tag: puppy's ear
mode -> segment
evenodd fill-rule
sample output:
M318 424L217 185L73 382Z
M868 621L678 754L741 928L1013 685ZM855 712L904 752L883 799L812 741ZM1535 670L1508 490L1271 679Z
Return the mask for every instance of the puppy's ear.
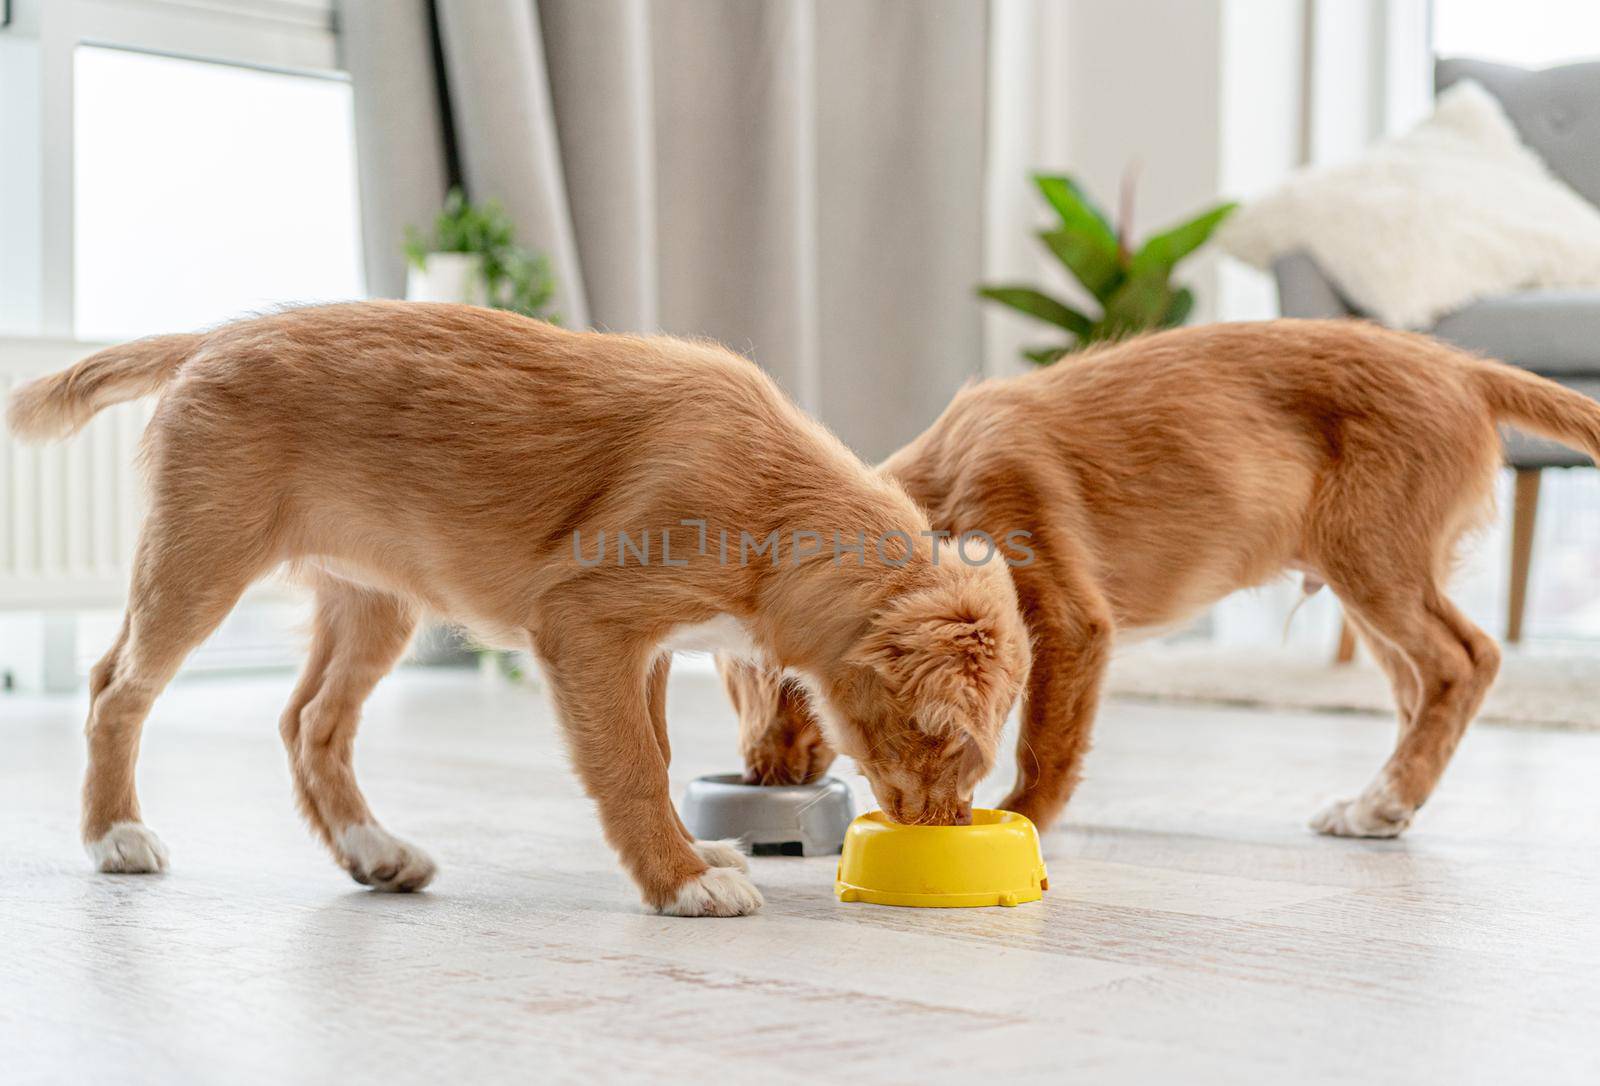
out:
M985 584L962 581L939 585L895 598L876 616L868 634L857 647L851 660L875 671L921 730L937 735L969 734L986 747L998 742L998 725L1020 688L1028 667L1027 638L1011 592L997 593Z

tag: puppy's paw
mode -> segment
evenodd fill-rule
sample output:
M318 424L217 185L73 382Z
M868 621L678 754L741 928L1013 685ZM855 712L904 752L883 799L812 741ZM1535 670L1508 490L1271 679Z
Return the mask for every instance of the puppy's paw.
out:
M1335 801L1327 806L1310 820L1309 826L1320 834L1344 837L1379 838L1394 838L1410 826L1414 811L1386 799L1364 794L1356 799Z
M337 848L339 857L349 874L358 882L383 892L410 892L422 889L432 880L436 871L434 863L422 850L393 836L374 822L348 826L338 837Z
M680 886L673 900L660 907L658 911L666 915L690 917L730 917L748 915L759 909L765 903L761 893L745 874L732 867L713 867Z
M1053 797L1042 797L1027 791L1012 792L998 805L998 809L1022 815L1034 824L1041 833L1052 826L1063 806L1060 800Z
M695 841L693 848L702 860L714 868L731 868L747 873L749 869L747 860L740 842L735 839L712 841Z
M87 850L98 871L109 873L153 873L165 871L169 860L167 849L157 836L140 822L123 821L113 824L107 832L96 841L86 843Z

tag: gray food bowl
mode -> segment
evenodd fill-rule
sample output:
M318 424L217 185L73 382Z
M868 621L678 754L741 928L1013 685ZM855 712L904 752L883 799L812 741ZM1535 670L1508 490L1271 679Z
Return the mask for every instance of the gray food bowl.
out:
M754 855L820 856L840 853L846 831L855 814L849 787L834 777L825 777L814 784L765 786L744 784L739 773L708 775L692 780L685 792L681 813L690 832L698 839L739 838L749 845Z

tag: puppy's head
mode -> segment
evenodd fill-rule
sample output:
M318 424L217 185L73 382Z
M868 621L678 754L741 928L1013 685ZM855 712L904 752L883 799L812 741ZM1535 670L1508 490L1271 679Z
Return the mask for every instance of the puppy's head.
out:
M718 655L716 665L738 716L740 751L745 764L745 783L768 785L792 785L809 783L820 778L836 757L822 733L799 680L784 675L780 670L747 660Z
M1004 719L1025 681L1030 659L1027 635L1008 572L997 562L977 567L963 566L951 552L917 586L887 599L863 636L824 685L821 717L834 746L857 761L885 812L898 823L964 824L970 821L972 790L994 764Z

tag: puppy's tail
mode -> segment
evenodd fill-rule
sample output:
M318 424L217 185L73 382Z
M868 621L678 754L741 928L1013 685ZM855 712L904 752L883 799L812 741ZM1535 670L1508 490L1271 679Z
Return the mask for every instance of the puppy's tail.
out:
M177 334L151 337L101 350L67 369L21 386L11 394L7 411L7 425L14 436L23 441L43 441L67 436L84 426L97 412L111 405L155 392L168 382L182 363L197 349L204 337L198 334Z
M1523 429L1587 453L1600 464L1600 405L1588 397L1554 382L1507 364L1484 361L1474 368L1473 377L1484 399L1497 421L1510 422Z

